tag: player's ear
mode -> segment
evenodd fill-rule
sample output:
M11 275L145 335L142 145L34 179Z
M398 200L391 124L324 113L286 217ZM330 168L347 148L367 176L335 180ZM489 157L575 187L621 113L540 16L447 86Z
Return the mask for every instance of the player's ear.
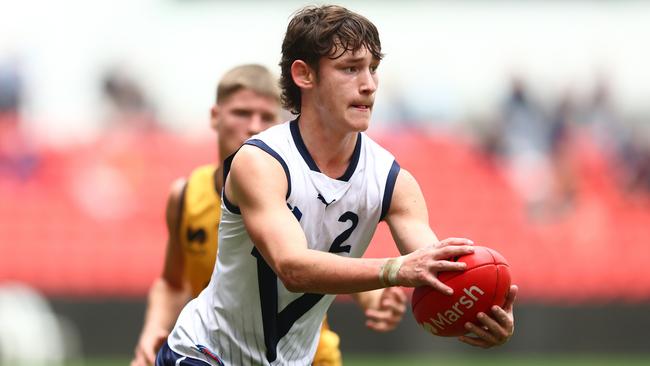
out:
M214 104L211 109L210 112L210 124L212 129L217 130L218 124L218 118L220 111L218 104Z
M315 79L315 72L308 64L301 60L295 60L291 66L291 75L294 82L299 88L304 89L309 89L313 87Z

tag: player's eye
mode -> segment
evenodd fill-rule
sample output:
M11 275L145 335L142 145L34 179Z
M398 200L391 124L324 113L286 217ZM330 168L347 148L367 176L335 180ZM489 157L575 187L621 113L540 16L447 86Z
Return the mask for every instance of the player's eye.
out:
M275 121L275 115L269 114L263 114L262 117L263 122L268 124L276 122Z
M248 117L252 116L252 111L244 109L235 109L234 111L233 109L233 114L238 117Z
M351 74L356 73L358 70L359 69L355 66L351 66L344 68L344 72Z
M377 70L379 65L371 65L370 67L370 71L372 74L376 73Z

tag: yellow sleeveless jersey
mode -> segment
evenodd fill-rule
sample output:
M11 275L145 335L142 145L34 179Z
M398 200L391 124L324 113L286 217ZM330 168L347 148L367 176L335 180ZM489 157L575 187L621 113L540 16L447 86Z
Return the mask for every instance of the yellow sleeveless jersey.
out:
M188 179L184 190L181 215L181 221L179 234L184 258L184 277L189 281L194 298L207 286L214 268L218 245L218 228L221 211L221 204L220 193L216 190L215 177L216 165L206 165L197 168L192 172Z
M221 202L220 193L216 188L215 176L216 166L212 165L205 165L195 169L189 177L185 187L182 200L181 219L179 235L184 259L184 277L189 281L194 298L208 285L215 265L218 246L218 228L221 212ZM329 329L326 321L324 321L316 354L313 361L313 366L338 366L342 364L338 335Z

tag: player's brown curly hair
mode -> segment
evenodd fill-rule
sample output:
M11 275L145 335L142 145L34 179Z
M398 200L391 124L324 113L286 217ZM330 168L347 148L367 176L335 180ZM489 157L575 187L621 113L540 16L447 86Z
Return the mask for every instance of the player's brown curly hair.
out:
M301 107L301 92L291 76L291 66L295 60L302 60L318 73L318 62L321 57L339 58L347 51L355 52L364 47L377 59L382 60L381 45L377 29L374 24L366 18L343 7L334 5L327 5L319 7L311 6L303 8L296 12L289 23L282 46L282 57L280 62L281 72L280 84L282 91L282 102L285 107L294 114L299 114Z

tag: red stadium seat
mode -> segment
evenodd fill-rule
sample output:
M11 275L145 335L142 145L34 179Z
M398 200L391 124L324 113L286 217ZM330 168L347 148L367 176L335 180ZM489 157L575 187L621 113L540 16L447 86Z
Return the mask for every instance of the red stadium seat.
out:
M0 281L15 280L25 282L51 295L95 296L99 295L144 296L152 279L161 272L165 243L164 208L169 186L175 178L186 175L196 166L210 161L209 156L216 156L212 137L196 140L165 134L149 134L121 140L108 136L94 145L43 153L38 169L27 182L0 176ZM515 283L521 285L521 298L551 302L572 302L620 299L635 301L650 300L650 251L647 246L650 241L650 206L629 199L616 187L611 169L602 155L585 141L575 145L580 187L573 207L556 220L537 222L528 219L523 201L508 184L501 169L465 140L444 136L428 136L405 131L391 134L376 133L373 137L396 155L400 164L418 179L428 204L431 224L439 237L466 236L481 244L495 248L509 259ZM397 254L386 226L381 224L367 253L371 258Z

